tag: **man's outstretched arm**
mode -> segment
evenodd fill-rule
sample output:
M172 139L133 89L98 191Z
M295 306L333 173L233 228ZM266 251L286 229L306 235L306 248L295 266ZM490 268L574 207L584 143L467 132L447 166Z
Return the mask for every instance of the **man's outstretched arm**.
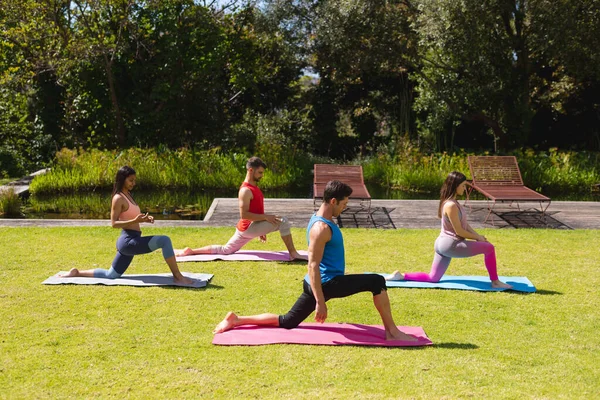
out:
M308 250L308 271L311 288L315 297L316 303L316 310L315 320L320 323L326 322L327 314L327 308L321 284L321 276L319 266L323 256L326 243L331 240L332 234L331 230L328 225L322 222L315 222L311 228L309 235L310 244Z

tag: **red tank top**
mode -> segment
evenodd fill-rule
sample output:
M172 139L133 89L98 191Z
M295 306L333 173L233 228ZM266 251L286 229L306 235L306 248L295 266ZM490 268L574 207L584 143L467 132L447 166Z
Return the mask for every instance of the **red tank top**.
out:
M250 184L246 182L243 182L240 189L244 187L248 188L251 190L253 197L250 202L248 211L252 213L259 214L264 214L264 197L262 191L256 186ZM245 219L240 219L237 224L236 228L240 231L243 232L247 230L252 221Z

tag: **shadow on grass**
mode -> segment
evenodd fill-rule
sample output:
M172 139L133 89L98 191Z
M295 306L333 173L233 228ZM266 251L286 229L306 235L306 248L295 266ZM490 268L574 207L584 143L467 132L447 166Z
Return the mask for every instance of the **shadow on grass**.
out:
M469 343L460 343L448 342L446 343L433 343L432 347L437 348L459 349L466 349L470 350L479 348L479 346Z
M550 290L545 290L541 289L543 290L537 290L534 292L519 292L515 291L511 293L521 295L560 295L564 294L561 292Z
M547 295L560 295L564 294L561 292L550 290L545 290L541 289L543 290L538 290L534 293L532 294Z
M392 346L370 345L360 345L346 344L341 345L344 347L364 348L377 349L381 349L383 348L391 350L399 350L410 351L423 350L427 348L428 347L434 347L434 345L409 346Z
M442 348L464 350L472 350L480 348L477 345L469 343L456 343L452 342L442 343L435 343L430 345L418 346L403 346L385 347L391 349L414 350L423 350L429 347L434 348ZM362 345L358 346L353 346L356 347L382 348L380 346L367 346Z
M219 285L215 285L210 283L207 286L199 288L182 286L158 286L162 289L169 290L187 290L200 291L204 291L208 289L220 290L224 289L224 287Z
M305 265L309 262L307 260L297 259L293 259L295 260L287 261L276 261L275 264L278 265L291 265L289 264L296 265Z

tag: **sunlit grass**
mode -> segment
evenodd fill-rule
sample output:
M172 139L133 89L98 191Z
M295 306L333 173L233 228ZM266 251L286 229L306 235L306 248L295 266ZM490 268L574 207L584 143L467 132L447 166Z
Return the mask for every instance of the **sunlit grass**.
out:
M527 276L539 290L532 294L406 289L390 289L389 294L397 324L422 326L436 345L417 349L283 345L248 347L220 347L211 345L213 327L230 309L244 314L263 312L286 313L298 296L306 267L301 264L246 262L181 263L182 271L215 273L213 283L203 290L91 286L43 286L40 282L61 269L107 267L113 258L118 230L108 228L0 228L0 248L3 256L0 271L0 398L278 398L377 399L400 398L593 398L600 390L600 338L597 332L600 276L597 272L600 241L597 231L489 230L482 232L496 245L500 275ZM437 230L379 230L345 229L347 272L429 270ZM381 323L368 293L329 301L329 322ZM176 247L226 242L234 229L153 228L145 229L144 234L168 234ZM169 271L159 253L135 257L129 273L156 273ZM454 275L485 275L482 257L452 261L449 272ZM283 250L281 239L274 233L265 245L253 240L247 248ZM306 248L304 229L292 230L298 248Z

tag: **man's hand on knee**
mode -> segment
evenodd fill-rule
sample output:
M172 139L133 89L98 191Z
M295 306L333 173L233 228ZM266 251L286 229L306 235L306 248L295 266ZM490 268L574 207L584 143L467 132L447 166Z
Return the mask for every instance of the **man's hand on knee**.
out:
M264 214L265 221L266 221L274 225L279 225L281 222L281 217L277 216L278 215Z

